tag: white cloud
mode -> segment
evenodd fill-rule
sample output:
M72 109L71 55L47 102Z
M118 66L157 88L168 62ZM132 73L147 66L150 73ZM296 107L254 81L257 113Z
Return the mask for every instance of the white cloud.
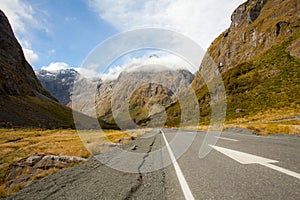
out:
M154 0L150 1L128 0L119 1L101 0L89 0L89 6L96 11L101 19L105 20L119 30L123 31L125 30L146 27L158 27L165 28L180 32L190 37L200 44L203 48L207 48L214 38L216 37L229 26L231 14L237 6L246 1L244 0L182 0Z
M113 65L108 69L106 73L101 72L97 72L97 68L92 69L88 68L80 67L70 67L67 63L63 62L53 62L48 65L41 68L43 70L52 71L56 71L64 69L68 69L72 68L76 70L80 74L86 78L91 79L99 78L104 81L108 81L117 79L122 72L136 72L140 71L147 72L158 72L168 70L176 70L183 69L193 71L193 67L187 62L181 58L176 55L158 52L154 52L159 56L153 56L154 54L149 55L148 53L141 57L131 57L128 55L123 57L123 64L119 65Z
M154 71L167 70L165 69L172 70L178 70L180 69L191 70L191 65L179 57L171 54L166 54L168 55L163 55L159 57L153 56L150 57L134 58L124 67L125 71L129 72L140 71L146 71L151 70L149 71Z
M30 24L32 25L37 23L36 19L33 16L34 12L32 7L29 4L19 0L1 0L1 10L5 13L9 20L11 24L14 31L20 33L26 33L27 31L27 25Z
M124 65L120 66L113 66L109 68L107 73L101 74L100 78L104 81L114 80L118 78L121 73L125 71L128 72L136 72L140 71L147 72L158 72L168 70L176 70L183 69L191 71L193 71L193 67L187 62L181 58L172 54L162 54L164 55L159 55L159 57L155 56L146 56L139 58L126 58L126 62Z
M101 74L100 78L101 76L101 80L106 81L114 80L118 78L122 71L124 71L125 67L123 66L124 67L120 66L114 66L116 67L109 68L109 69L108 73L102 74Z
M34 51L29 49L23 48L24 54L27 61L31 64L36 63L34 62L38 61L39 57Z
M28 2L21 0L1 0L0 9L4 12L8 19L16 36L22 47L26 58L29 63L32 64L38 61L39 57L37 53L32 49L31 39L35 29L41 29L46 30L45 26L39 21L40 17L37 17L37 14L33 8Z
M46 71L56 72L63 69L71 69L71 68L77 71L78 73L86 78L92 79L93 78L99 78L100 76L100 74L91 69L71 67L67 63L63 62L51 62L48 66L44 66L40 68L43 70L48 70Z
M66 69L70 68L68 64L64 62L54 62L50 63L48 66L44 66L40 69L44 70L51 71L57 71L62 69Z
M78 73L86 78L92 79L93 78L99 78L100 76L100 74L99 74L95 71L91 69L81 68L74 68Z

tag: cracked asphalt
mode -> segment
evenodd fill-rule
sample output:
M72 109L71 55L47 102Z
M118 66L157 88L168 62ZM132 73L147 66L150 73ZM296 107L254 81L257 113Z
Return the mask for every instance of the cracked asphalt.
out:
M163 171L157 171L149 173L128 173L119 171L111 168L103 164L95 158L91 158L87 163L68 168L57 172L33 183L20 191L14 195L7 197L7 199L35 199L33 200L44 199L114 199L164 199L165 194L164 183L164 175ZM153 137L139 139L123 146L127 151L133 151L139 153L146 153L142 157L142 159L137 161L127 161L130 162L139 162L136 166L141 168L147 157L148 153L155 149L160 148L162 140L158 139L155 134ZM133 145L136 145L136 150L131 150L131 149ZM150 191L149 188L153 188Z
M136 159L121 160L123 153L104 164L94 158L90 159L87 163L75 166L45 177L24 188L14 195L7 197L7 199L115 199L185 199L173 165L168 166L153 172L145 173L146 168L155 164L157 168L164 163L162 154L154 159L159 163L154 163L150 153L156 151L165 145L162 135L150 133L146 137L142 137L122 147L129 152L140 153ZM243 165L217 151L212 150L209 155L202 159L198 157L199 149L205 137L205 132L198 132L195 139L189 148L177 161L195 199L300 199L300 180L296 178L258 164ZM280 161L274 165L300 173L300 136L272 136L264 137L254 135L246 131L239 131L226 131L222 133L222 139L219 139L216 145L222 147ZM128 167L137 173L122 172L107 166L106 163L115 164L119 167ZM176 130L172 129L165 129L165 135L169 143L174 137ZM192 131L185 131L186 134L196 134Z

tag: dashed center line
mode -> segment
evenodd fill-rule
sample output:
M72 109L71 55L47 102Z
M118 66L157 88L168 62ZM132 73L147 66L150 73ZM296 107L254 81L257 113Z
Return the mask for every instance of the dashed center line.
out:
M163 130L161 130L162 135L166 144L166 146L168 150L169 154L175 169L176 174L180 184L186 200L194 200L194 198L189 187L181 170L179 165L178 164L170 146L164 134Z
M215 138L226 140L231 141L237 142L238 140L224 137L219 137L215 136Z

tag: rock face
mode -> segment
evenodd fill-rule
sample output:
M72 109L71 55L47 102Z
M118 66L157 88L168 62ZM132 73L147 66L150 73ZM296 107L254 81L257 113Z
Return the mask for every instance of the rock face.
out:
M72 108L90 116L96 116L99 120L102 128L121 128L116 125L115 118L118 118L125 125L122 128L134 128L130 125L129 121L139 124L149 116L163 111L166 107L177 100L178 95L185 91L192 81L195 75L186 70L174 70L169 67L157 66L153 65L145 67L143 63L134 67L134 70L131 68L126 69L119 75L117 79L104 81L100 80L78 79L74 89L73 102Z
M278 0L249 0L238 7L231 16L232 22L229 28L213 41L207 52L207 59L203 59L202 66L208 66L210 63L209 57L213 60L214 64L218 65L221 72L223 72L237 65L242 62L249 61L266 51L271 47L288 37L293 35L299 28L299 19L300 13L299 8L300 6L298 0L288 0L284 1Z
M133 121L137 123L144 120L151 114L159 112L176 100L176 95L185 90L190 84L193 79L193 75L189 72L185 70L165 70L157 72L140 71L132 72L122 72L117 80L101 83L98 84L98 93L96 97L96 108L98 116L103 120L113 124L114 118L112 115L112 110L116 116L120 116L128 110ZM126 121L129 120L127 115L126 119L121 119Z
M193 80L192 85L196 92L200 106L201 118L208 122L210 114L210 106L211 101L209 92L203 79L200 74L204 75L208 80L212 80L215 73L213 66L219 69L221 74L226 91L227 101L227 119L235 119L246 116L254 116L259 113L267 112L273 109L283 109L283 107L295 110L299 110L299 84L300 64L299 60L300 50L299 40L300 36L300 2L296 0L248 0L234 11L231 18L232 22L229 28L216 38L208 49L203 59L200 67ZM166 110L170 115L168 123L173 126L172 121L177 121L174 119L180 119L180 113L178 110L178 103L172 105Z
M22 49L20 45L15 37L7 18L0 9L0 80L0 127L43 127L48 128L73 127L73 122L71 110L59 104L55 98L51 96L49 92L43 88L36 76L32 68L25 59Z
M44 155L36 155L25 158L22 159L14 163L10 164L6 172L4 179L7 188L9 188L15 185L16 184L24 183L28 181L32 178L38 175L43 173L44 171L54 169L61 169L63 168L72 166L79 163L85 162L88 160L83 158L72 156L51 155L47 155L43 154Z
M51 95L55 97L58 101L64 105L70 105L71 101L72 90L73 88L74 82L79 74L76 70L72 69L61 69L63 70L54 71L50 71L44 70L36 71L37 78L39 79L45 89L50 92Z
M0 51L0 95L15 95L22 96L26 95L35 96L35 93L39 93L44 95L54 100L49 93L45 90L37 79L32 68L25 59L22 49L20 45L15 37L7 18L0 9L0 44L1 42Z
M231 21L232 21L230 28L235 28L242 24L244 22L251 23L255 21L260 14L263 7L267 0L260 0L255 2L253 1L248 1L238 7L234 12L231 17Z

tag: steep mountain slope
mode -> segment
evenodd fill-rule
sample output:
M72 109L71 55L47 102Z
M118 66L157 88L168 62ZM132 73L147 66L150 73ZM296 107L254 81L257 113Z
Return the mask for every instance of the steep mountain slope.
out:
M0 9L0 80L0 127L43 127L47 128L74 127L73 122L71 109L69 109L59 104L56 99L49 94L42 86L36 77L32 68L25 59L22 49L20 45L15 37L7 18Z
M0 37L1 44L0 55L1 57L0 62L1 66L0 75L1 76L0 83L0 94L15 95L29 95L34 96L36 91L37 92L46 96L53 99L49 93L45 90L37 79L31 67L25 59L22 49L20 45L15 37L8 21L6 17L2 11L0 11Z
M227 121L234 120L238 118L253 117L277 110L282 110L282 116L273 116L273 119L280 118L285 118L284 113L288 116L291 109L295 114L300 113L299 107L300 83L300 2L296 0L249 0L237 8L232 15L232 22L230 27L217 38L214 41L209 48L201 64L200 71L215 65L219 68L225 85L227 97ZM210 98L208 90L199 72L198 72L193 81L192 86L196 91L199 101L203 123L208 123L210 114ZM168 125L178 125L180 117L180 112L178 103L171 105L167 110L168 114Z
M36 73L37 77L42 84L45 89L50 92L51 95L55 97L58 101L64 105L70 105L73 86L74 82L79 74L76 70L72 69L60 69L62 70L52 71L42 70L36 71Z
M159 71L154 71L155 66L152 72L143 69L131 72L125 71L121 73L118 79L112 81L100 82L97 88L97 94L95 99L97 115L100 119L109 123L114 123L114 118L117 117L126 124L129 119L129 115L123 115L128 111L132 120L138 123L144 120L151 114L157 113L161 111L166 107L176 100L176 95L185 90L188 85L193 81L193 74L185 70L168 70L164 69Z

